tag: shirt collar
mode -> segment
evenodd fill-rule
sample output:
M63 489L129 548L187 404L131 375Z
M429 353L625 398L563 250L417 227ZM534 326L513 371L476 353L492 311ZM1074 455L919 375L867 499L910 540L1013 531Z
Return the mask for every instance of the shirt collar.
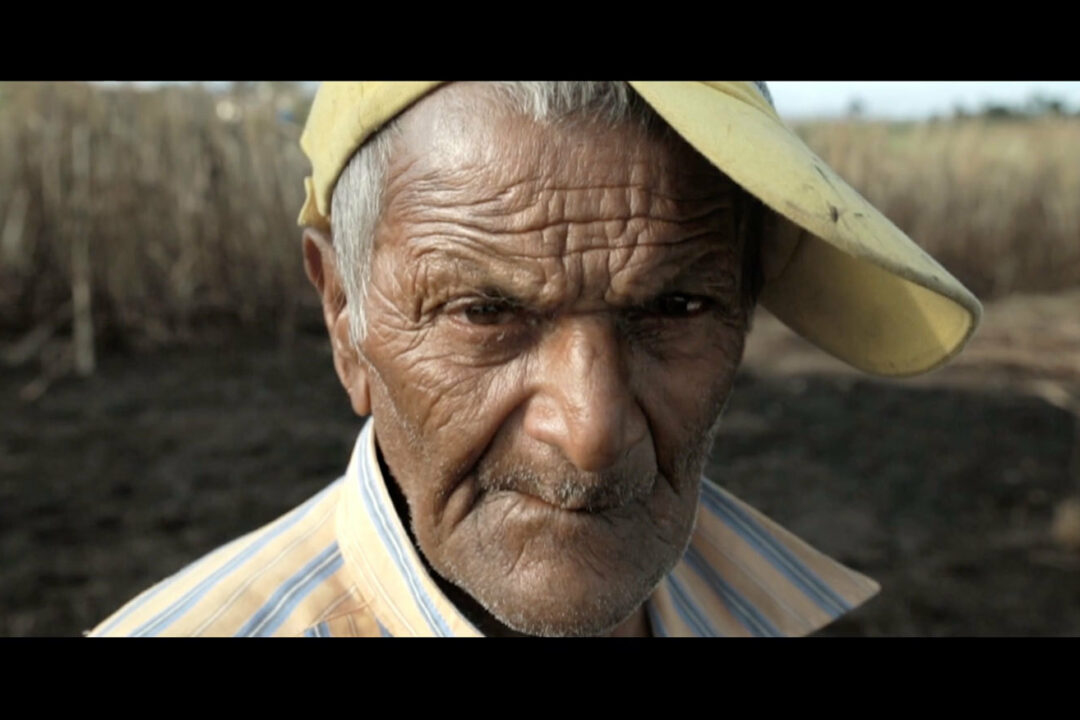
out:
M649 597L646 607L656 636L789 636L809 634L865 602L880 590L876 582L832 560L726 491L704 479L695 529L686 554ZM358 437L345 479L335 525L338 542L365 605L373 611L382 634L395 636L455 636L476 637L482 635L443 594L426 569L395 510L379 466L372 423L368 421Z

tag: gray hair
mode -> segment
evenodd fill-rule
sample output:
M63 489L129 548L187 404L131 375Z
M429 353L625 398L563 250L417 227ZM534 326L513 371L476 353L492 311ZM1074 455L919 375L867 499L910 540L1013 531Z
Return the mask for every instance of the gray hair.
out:
M350 337L355 346L364 340L367 326L365 308L376 227L383 210L383 189L395 138L400 134L396 118L385 125L357 150L339 177L332 195L331 214L332 236L337 255L338 267L350 313ZM585 115L613 126L629 123L638 123L651 132L667 133L671 129L626 82L564 81L553 82L525 81L490 83L500 100L513 110L540 123L555 122L569 117ZM756 82L757 86L771 103L771 98L764 82Z

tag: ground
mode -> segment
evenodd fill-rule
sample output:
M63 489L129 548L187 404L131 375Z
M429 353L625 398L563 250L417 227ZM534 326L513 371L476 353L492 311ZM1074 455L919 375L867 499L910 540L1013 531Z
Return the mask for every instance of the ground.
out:
M958 363L924 380L903 383L877 381L849 372L763 314L757 320L751 345L710 464L709 475L827 553L882 583L880 596L823 632L827 635L1080 635L1080 555L1051 531L1056 509L1080 492L1080 295L1013 299L988 308L985 327ZM326 340L301 333L286 352L262 343L104 358L95 378L57 382L32 404L18 400L18 392L34 379L32 368L0 374L0 557L0 635L75 635L93 626L133 595L219 544L270 520L329 483L343 470L359 425L336 381Z

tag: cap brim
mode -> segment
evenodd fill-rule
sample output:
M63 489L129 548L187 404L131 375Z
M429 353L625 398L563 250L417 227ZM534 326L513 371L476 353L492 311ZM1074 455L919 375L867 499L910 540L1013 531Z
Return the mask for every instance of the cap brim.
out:
M914 375L936 368L961 350L978 325L982 306L968 290L826 165L765 105L731 93L727 83L630 82L636 91L689 143L729 177L792 224L791 231L764 239L767 275L760 302L787 325L828 352L865 372L888 376Z

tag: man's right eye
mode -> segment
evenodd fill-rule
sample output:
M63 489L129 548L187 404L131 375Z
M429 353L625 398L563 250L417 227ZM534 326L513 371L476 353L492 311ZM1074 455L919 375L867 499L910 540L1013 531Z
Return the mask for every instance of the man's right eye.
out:
M651 316L667 319L687 319L697 317L711 308L714 303L709 298L679 293L671 293L659 297L647 304L646 309Z

